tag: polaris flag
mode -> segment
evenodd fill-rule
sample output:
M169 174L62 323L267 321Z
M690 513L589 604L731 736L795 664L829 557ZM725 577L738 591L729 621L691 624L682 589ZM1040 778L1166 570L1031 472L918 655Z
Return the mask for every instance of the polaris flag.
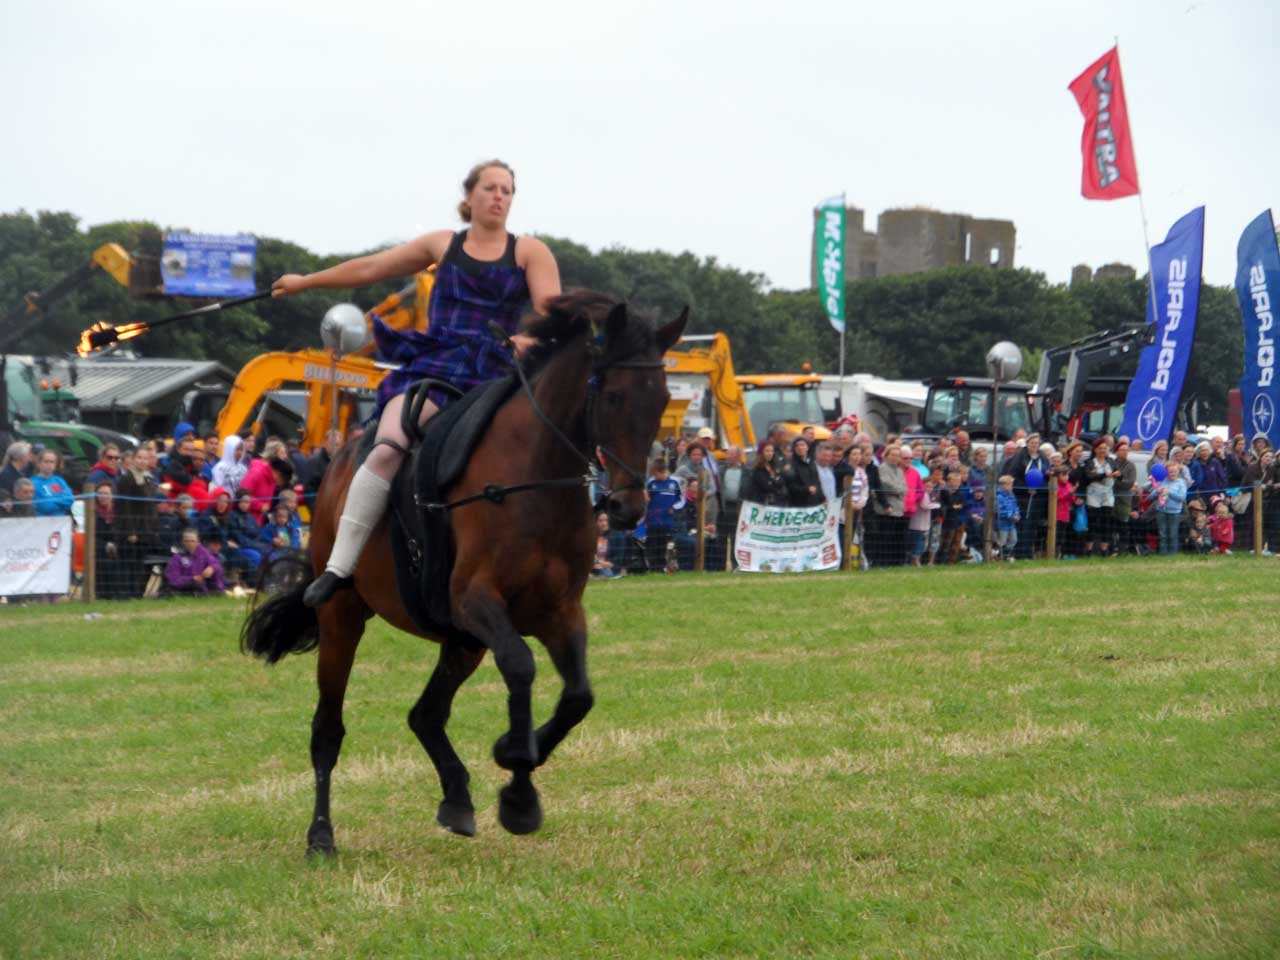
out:
M1194 339L1200 288L1204 222L1204 210L1202 206L1191 211L1174 224L1163 243L1151 248L1152 296L1147 300L1148 324L1156 323L1155 341L1143 350L1126 399L1122 433L1141 440L1146 447L1171 435ZM1152 316L1153 298L1157 314Z
M1236 287L1242 313L1244 334L1244 374L1241 381L1241 403L1246 436L1250 441L1259 434L1265 435L1274 450L1280 442L1280 430L1277 426L1277 415L1280 411L1280 383L1275 374L1275 316L1280 307L1280 254L1270 208L1258 216L1244 231L1238 245L1238 264Z
M815 225L814 251L817 281L820 299L830 322L837 332L843 334L845 329L844 307L845 285L845 200L843 195L825 200L819 208Z

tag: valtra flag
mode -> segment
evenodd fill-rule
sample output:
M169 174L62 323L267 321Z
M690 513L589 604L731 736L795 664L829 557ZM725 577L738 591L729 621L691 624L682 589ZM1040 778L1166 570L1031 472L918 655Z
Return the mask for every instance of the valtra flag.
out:
M1270 208L1258 216L1244 231L1238 245L1238 266L1236 285L1244 326L1244 374L1241 381L1242 410L1246 436L1250 441L1259 434L1265 435L1274 448L1280 444L1280 426L1277 415L1280 411L1280 378L1276 377L1275 316L1280 307L1280 254Z
M1171 434L1194 341L1201 281L1204 223L1204 206L1199 206L1180 218L1170 229L1164 242L1151 249L1151 294L1147 300L1148 322L1156 325L1154 342L1143 350L1127 395L1121 433L1135 439L1141 439L1148 450L1158 440L1167 440Z
M1083 162L1082 195L1090 199L1116 199L1136 194L1140 190L1133 150L1117 47L1113 47L1076 78L1068 87L1076 99L1085 120L1082 138L1082 158Z

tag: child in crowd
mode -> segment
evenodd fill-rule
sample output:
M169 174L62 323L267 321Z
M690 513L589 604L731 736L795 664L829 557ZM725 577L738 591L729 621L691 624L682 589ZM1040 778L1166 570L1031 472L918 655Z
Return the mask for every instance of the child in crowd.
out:
M300 533L291 523L288 508L280 504L271 511L270 520L262 528L263 539L269 544L269 559L273 560L294 550L300 549Z
M958 562L963 547L966 516L968 507L966 491L962 487L962 481L967 479L967 471L960 469L957 459L956 464L946 475L946 483L941 500L941 553L946 563L953 564Z
M1209 553L1213 548L1211 523L1203 504L1198 498L1187 504L1186 513L1188 519L1186 533L1185 547L1192 552L1202 554Z
M1074 503L1074 494L1076 486L1070 482L1071 469L1063 463L1054 470L1057 480L1056 529L1057 546L1059 555L1065 557L1073 555L1069 547L1072 534L1072 514Z
M599 511L596 516L597 545L591 575L598 578L611 578L620 576L622 572L616 568L609 558L609 530L608 517L606 511Z
M928 466L929 473L925 479L933 484L930 499L933 507L929 510L930 516L929 536L926 548L927 564L933 565L939 562L938 557L942 544L942 530L944 510L943 497L945 493L945 472L942 466L940 457L931 457ZM925 509L922 505L919 509Z
M1017 542L1017 528L1021 518L1017 500L1013 491L1014 477L1005 473L998 478L998 488L996 494L996 544L1000 551L1000 557L1013 562L1013 552Z
M1214 498L1214 516L1210 523L1213 547L1219 554L1228 554L1234 541L1234 521L1229 504L1226 498L1220 495Z
M214 554L200 544L198 533L194 528L186 527L181 533L181 547L170 559L165 570L165 581L173 591L207 596L211 586L218 592L224 592L226 588L220 563Z
M157 517L155 526L156 534L156 547L163 552L173 552L179 548L183 530L186 525L173 500L163 499L154 504Z
M645 484L649 500L645 515L646 539L646 552L651 570L663 569L667 562L667 546L671 543L678 516L685 505L683 491L679 482L670 476L666 460L660 457L652 462L649 481Z
M933 527L932 516L933 509L937 505L934 497L938 486L936 476L932 474L923 481L921 494L915 512L910 515L908 522L908 553L912 566L919 567L928 549L931 528Z

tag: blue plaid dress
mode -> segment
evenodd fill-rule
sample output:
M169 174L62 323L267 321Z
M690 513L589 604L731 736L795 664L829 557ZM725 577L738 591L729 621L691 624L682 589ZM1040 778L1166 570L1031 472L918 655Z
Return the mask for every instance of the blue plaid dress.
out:
M496 320L508 334L515 334L520 319L531 304L524 270L515 263L516 236L510 235L504 255L497 261L476 261L462 249L468 231L456 232L439 265L429 305L429 327L426 332L393 330L374 315L374 335L380 356L385 362L400 363L400 368L389 373L378 386L376 418L389 400L423 377L438 378L466 392L480 384L503 376L511 371L510 351L489 332L488 323ZM453 397L438 391L431 391L431 400L442 409Z

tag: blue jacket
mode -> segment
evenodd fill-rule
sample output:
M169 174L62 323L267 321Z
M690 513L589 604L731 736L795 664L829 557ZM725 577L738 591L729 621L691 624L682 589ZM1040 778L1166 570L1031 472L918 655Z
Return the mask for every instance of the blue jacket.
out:
M1157 504L1157 512L1179 514L1183 512L1184 505L1188 495L1188 489L1183 479L1179 478L1162 484L1157 488L1167 496L1164 504Z
M268 551L270 547L269 543L263 540L263 530L257 523L252 514L243 512L237 507L231 511L231 515L227 523L227 535L229 539L235 540L239 547L264 552Z
M996 492L997 502L997 528L1001 530L1009 530L1016 529L1018 521L1019 507L1016 496L1013 492L998 488Z
M679 482L669 475L666 480L649 479L646 484L649 500L646 512L646 526L651 530L670 530L674 527L677 511L684 506L683 491Z
M274 548L279 548L274 542L277 535L283 533L293 549L300 549L300 532L289 524L278 526L269 522L262 529L262 537Z
M35 473L31 478L34 488L35 515L40 516L56 516L69 514L74 500L69 484L62 478L55 474L47 478Z

